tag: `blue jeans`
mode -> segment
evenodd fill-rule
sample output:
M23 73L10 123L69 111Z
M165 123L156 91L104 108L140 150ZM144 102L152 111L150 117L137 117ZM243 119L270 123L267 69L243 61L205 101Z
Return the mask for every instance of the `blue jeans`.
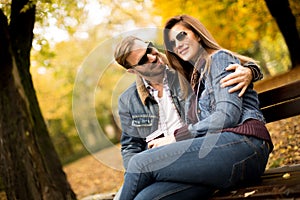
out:
M185 199L192 200L199 200L200 196L202 200L208 198L215 192L214 188L207 187L199 185L195 185L182 183L168 182L155 182L138 193L138 195L133 199L138 200L145 200L149 199L154 200L181 200ZM118 192L114 198L114 200L121 200L120 195L122 188L118 191Z
M151 199L156 195L163 197L155 199L167 199L168 194L173 195L173 199L180 199L180 193L184 193L204 199L213 193L214 189L223 189L231 187L243 181L254 181L258 180L264 171L268 160L269 150L265 141L252 137L236 134L229 132L222 132L224 133L211 134L201 137L174 143L164 146L144 151L132 157L129 163L124 179L124 183L120 198L121 200L142 199L144 200ZM175 198L177 194L179 198Z

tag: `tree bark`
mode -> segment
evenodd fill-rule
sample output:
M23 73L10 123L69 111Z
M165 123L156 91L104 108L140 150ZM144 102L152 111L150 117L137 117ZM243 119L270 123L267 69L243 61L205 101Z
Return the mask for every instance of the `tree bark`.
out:
M29 70L30 64L30 52L32 44L33 34L33 28L35 20L35 5L30 0L14 0L11 6L11 16L10 25L8 25L8 20L0 9L0 114L0 172L6 193L8 199L29 200L36 200L43 199L47 200L60 199L76 199L76 195L72 190L64 172L60 161L52 143L38 104L31 77ZM28 7L23 9L26 4Z
M287 0L265 0L267 6L271 14L274 18L284 38L286 43L289 50L291 60L292 64L292 68L299 66L300 66L300 39L299 34L297 30L296 24L296 20L290 8L289 1Z

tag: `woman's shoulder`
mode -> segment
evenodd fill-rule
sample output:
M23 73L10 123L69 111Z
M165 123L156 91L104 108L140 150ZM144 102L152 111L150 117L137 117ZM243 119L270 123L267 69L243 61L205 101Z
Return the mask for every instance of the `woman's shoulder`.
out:
M231 52L230 51L225 49L220 49L222 50L218 50L211 54L211 60L215 62L217 61L220 62L226 62L235 63L239 63L239 59Z
M212 59L226 57L236 58L233 54L233 53L228 50L224 49L220 49L222 50L217 50L211 54Z

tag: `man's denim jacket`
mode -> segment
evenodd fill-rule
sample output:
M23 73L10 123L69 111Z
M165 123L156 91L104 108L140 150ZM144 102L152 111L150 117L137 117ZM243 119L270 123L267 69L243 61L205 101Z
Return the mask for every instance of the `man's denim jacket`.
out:
M233 127L241 124L248 119L255 119L264 122L264 118L259 108L259 102L257 93L253 89L253 84L249 85L246 91L242 97L238 97L239 91L231 94L227 91L232 87L221 88L220 84L220 80L232 72L228 72L226 68L229 64L240 63L238 59L228 52L223 50L220 50L211 56L209 72L205 74L201 82L203 86L198 88L204 88L204 91L198 91L198 110L199 122L189 126L188 129L191 135L190 137L198 137L210 133L218 132L224 128ZM203 70L203 65L198 67L199 71Z
M122 128L121 145L121 151L123 159L123 163L126 169L129 161L132 156L147 149L147 144L145 141L146 137L158 129L159 113L158 104L150 94L145 86L141 77L137 77L136 82L131 85L120 97L118 106L120 119ZM190 109L191 105L191 99L195 97L188 82L174 70L166 68L168 83L173 101L177 111L182 120L188 124L196 122L195 111ZM183 94L183 89L187 93Z

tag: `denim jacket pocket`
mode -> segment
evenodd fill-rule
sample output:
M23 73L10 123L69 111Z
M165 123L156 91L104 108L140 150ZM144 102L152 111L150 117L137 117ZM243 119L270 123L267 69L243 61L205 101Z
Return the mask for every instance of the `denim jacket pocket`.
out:
M139 128L140 127L149 127L153 126L153 122L156 117L157 116L151 115L133 115L132 118L132 126Z

